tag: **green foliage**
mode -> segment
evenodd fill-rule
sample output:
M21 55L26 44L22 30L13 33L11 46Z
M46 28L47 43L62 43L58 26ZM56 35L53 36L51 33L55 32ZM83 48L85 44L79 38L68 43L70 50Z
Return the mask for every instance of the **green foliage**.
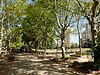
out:
M11 54L8 56L8 60L10 60L14 61L15 60L15 56Z
M14 49L18 49L25 44L22 42L21 36L20 36L18 37L17 37L13 40L12 41L11 47Z
M21 47L24 43L23 44L21 37L22 39L22 31L21 27L17 27L11 30L13 31L10 33L11 37L11 46L13 49L17 49Z
M46 48L50 46L50 45L53 41L53 34L52 29L54 25L54 20L52 12L52 10L49 5L52 3L50 1L46 1L40 0L39 1L35 1L37 2L33 5L31 4L29 4L25 12L26 14L26 15L22 22L22 26L23 30L22 33L23 31L23 36L22 38L25 43L29 45L34 47L35 48L42 47L46 47ZM41 4L44 2L45 5Z

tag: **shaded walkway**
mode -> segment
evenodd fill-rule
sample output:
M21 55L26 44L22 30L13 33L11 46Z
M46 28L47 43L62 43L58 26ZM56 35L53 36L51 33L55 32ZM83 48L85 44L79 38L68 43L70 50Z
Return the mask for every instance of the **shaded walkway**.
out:
M40 58L39 59L36 55L23 53L24 54L17 54L16 57L18 58L17 61L11 62L7 67L6 65L6 70L4 74L1 74L0 72L0 75L83 75L85 74L81 74L77 72L70 68L66 68L68 67L68 63L67 62L61 63L57 63L53 62L48 59L44 58L45 59Z

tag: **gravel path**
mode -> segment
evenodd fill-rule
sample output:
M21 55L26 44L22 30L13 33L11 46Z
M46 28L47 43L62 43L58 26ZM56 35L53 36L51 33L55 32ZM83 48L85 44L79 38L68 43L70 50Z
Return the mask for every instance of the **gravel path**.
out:
M20 53L16 55L16 61L11 62L6 65L5 64L5 68L3 64L4 69L3 67L4 70L2 70L4 71L0 70L0 75L87 75L85 74L79 73L70 68L68 68L68 63L67 62L57 63L53 62L48 59L44 58L37 58L39 57L33 54L26 53L20 54Z

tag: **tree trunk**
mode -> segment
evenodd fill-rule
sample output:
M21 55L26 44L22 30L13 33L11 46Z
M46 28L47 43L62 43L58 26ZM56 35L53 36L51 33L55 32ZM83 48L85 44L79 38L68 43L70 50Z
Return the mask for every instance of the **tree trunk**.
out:
M79 22L78 21L77 27L79 39L79 44L80 56L82 54L81 45L81 39L79 26Z
M0 40L0 52L2 50L3 46L3 41L4 31L3 33L4 29L4 17L2 13L2 25L1 23L2 26L0 32L1 39Z
M65 57L65 51L63 47L64 46L65 36L65 31L66 30L62 29L61 38L61 45L62 55L62 59L66 58Z
M92 35L93 45L94 57L94 62L96 63L100 63L100 56L99 58L100 54L100 48L99 43L98 39L99 41L98 30L96 26L96 24L92 29Z
M89 23L91 26L92 40L92 49L94 53L94 62L96 63L100 63L100 57L99 59L100 53L98 42L98 38L97 34L98 36L97 30L97 26L96 28L97 24L96 26L95 23L94 19L96 19L96 9L99 3L99 1L95 0L92 1L94 2L91 9L92 16L91 14L90 19L88 19Z

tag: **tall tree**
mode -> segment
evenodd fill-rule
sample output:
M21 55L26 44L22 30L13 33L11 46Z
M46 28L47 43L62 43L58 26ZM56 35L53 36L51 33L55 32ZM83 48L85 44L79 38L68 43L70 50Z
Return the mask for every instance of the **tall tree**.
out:
M56 17L56 25L55 29L56 27L55 35L59 37L60 37L61 41L61 46L62 54L62 58L65 58L65 52L63 48L64 46L66 35L67 33L66 32L68 28L69 27L74 23L73 14L72 9L71 11L72 8L70 4L73 4L72 1L59 0L61 1L57 0L58 1L55 0L55 10L58 12L55 13Z
M92 3L90 0L90 2L86 2L84 3L89 4L91 2L91 3L88 7L89 9L88 10L90 9L90 11L85 11L87 10L83 8L85 7L82 6L82 2L81 2L78 0L77 1L77 2L81 9L84 14L84 15L88 21L91 27L92 39L93 48L94 54L94 62L99 63L100 63L100 57L99 59L100 54L98 42L98 38L97 34L98 34L97 28L97 24L95 23L98 23L98 19L97 19L100 14L100 8L99 10L100 6L99 8L100 5L99 0L92 0Z
M10 0L6 1L8 0L2 0L3 2L2 3L3 7L2 14L2 20L3 34L4 37L3 38L4 40L2 41L6 43L4 43L5 45L5 49L6 47L9 52L11 49L10 50L11 46L10 48L11 42L12 37L13 39L11 32L14 28L15 30L15 27L20 25L21 24L21 20L24 15L23 12L24 14L24 9L25 9L27 4L26 1L27 0L22 1L20 0L16 1ZM5 33L4 31L5 29Z
M34 45L32 46L36 49L40 47L43 48L48 48L48 47L53 41L53 31L52 33L53 29L54 21L53 14L52 5L51 7L52 3L50 1L46 0L41 0L37 1L34 1L34 4L29 4L28 8L26 10L26 14L27 14L24 19L22 23L24 37L23 40L25 40L28 45ZM26 39L26 38L30 38L31 39Z
M82 54L82 52L81 47L82 49L81 42L81 38L80 31L79 22L78 20L77 27L79 39L79 46L80 54Z

